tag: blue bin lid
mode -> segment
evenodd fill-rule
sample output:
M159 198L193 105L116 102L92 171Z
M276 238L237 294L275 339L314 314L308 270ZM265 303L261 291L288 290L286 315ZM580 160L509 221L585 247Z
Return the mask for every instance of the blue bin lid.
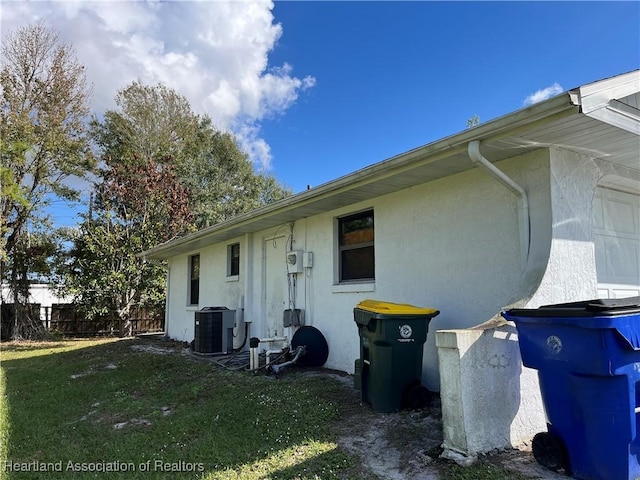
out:
M505 312L515 316L538 317L604 317L624 315L632 313L640 313L640 296L636 296L620 299L596 299L584 301L556 304L544 305L536 309L512 309Z
M542 306L536 309L511 309L500 313L507 320L517 322L553 325L561 324L590 329L614 329L636 350L640 349L640 296L621 299L599 299Z

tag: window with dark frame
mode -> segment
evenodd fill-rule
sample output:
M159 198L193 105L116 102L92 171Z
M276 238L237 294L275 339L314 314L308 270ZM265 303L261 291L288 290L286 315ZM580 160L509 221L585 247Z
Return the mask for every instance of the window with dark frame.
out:
M196 255L193 255L189 257L189 305L198 305L199 301L199 289L200 267L200 254Z
M236 243L228 246L228 261L227 276L238 276L240 269L240 244Z
M362 281L375 280L374 222L374 213L372 209L355 214L338 218L339 282Z

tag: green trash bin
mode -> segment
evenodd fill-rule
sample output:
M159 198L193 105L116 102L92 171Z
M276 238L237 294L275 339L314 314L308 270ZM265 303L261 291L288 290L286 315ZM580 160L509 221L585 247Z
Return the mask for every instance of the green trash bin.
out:
M360 357L356 362L356 377L354 383L356 387L360 387L362 401L371 405L375 412L391 412L408 408L412 409L424 407L430 396L430 392L421 384L422 372L423 348L427 336L429 321L440 313L437 309L415 307L411 305L369 300L363 300L354 309L354 319L359 331L360 341Z

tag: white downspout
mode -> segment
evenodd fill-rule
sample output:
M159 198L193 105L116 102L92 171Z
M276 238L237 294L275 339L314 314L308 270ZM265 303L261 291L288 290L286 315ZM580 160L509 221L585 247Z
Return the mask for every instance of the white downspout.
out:
M166 338L170 338L169 332L169 328L171 307L170 289L171 275L171 268L167 265L166 274L166 291L165 308L164 331L164 335Z
M528 261L530 242L530 225L528 197L526 191L484 157L480 152L480 142L476 140L468 143L468 154L471 160L487 172L493 176L518 196L518 211L521 253L521 267L524 272Z

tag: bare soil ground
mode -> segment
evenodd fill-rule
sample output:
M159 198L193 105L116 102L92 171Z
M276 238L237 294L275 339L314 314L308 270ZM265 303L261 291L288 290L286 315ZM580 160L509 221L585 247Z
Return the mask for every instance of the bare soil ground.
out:
M382 479L395 480L447 480L451 460L441 459L443 437L440 399L435 395L427 409L389 413L377 413L360 401L360 392L354 389L352 376L336 372L319 370L307 373L329 375L346 385L344 402L352 402L353 406L346 414L347 418L340 424L338 444L347 451L361 457L363 461L363 474L370 473ZM528 446L524 445L519 448L492 452L477 459L478 462L497 466L514 473L514 477L526 479L553 480L566 479L565 475L549 471L536 462Z

